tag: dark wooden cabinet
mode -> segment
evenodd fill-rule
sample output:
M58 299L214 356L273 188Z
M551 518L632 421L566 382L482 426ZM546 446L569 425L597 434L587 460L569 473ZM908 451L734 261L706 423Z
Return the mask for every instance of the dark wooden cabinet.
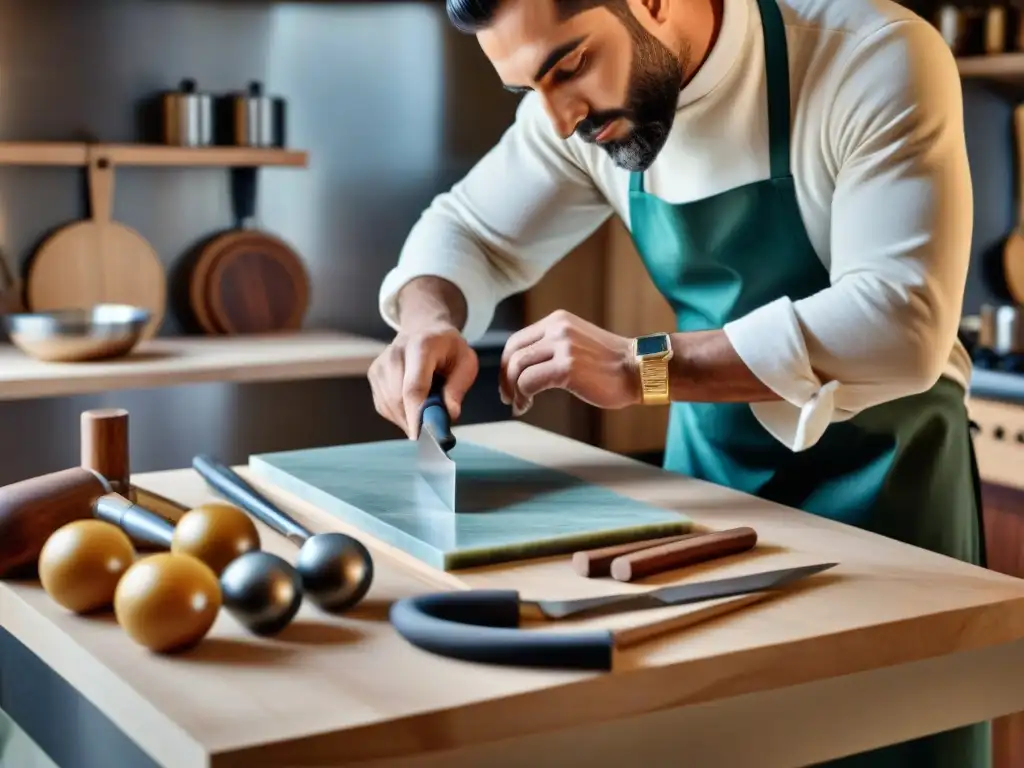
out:
M991 569L1017 577L1024 577L1024 491L990 483L983 483L982 496L988 563ZM993 721L993 768L1021 768L1024 764L1024 712Z
M973 396L969 404L971 418L979 426L974 441L982 483L982 501L989 569L1024 579L1024 471L1024 405L1006 403ZM1024 712L995 720L993 727L993 768L1022 768L1024 764Z

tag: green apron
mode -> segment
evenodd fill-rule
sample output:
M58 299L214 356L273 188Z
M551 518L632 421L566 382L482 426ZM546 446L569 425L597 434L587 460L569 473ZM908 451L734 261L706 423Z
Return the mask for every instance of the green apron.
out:
M851 420L831 424L817 445L795 453L772 437L758 422L747 403L672 403L664 468L739 490L975 564L985 564L979 488L963 388L943 378L928 391L867 409ZM685 204L670 204L644 192L642 174L633 173L630 182L631 235L655 285L675 310L678 332L715 329L783 296L798 300L827 288L831 280L805 233L790 171L790 97L787 45L782 16L774 0L758 0L763 25L766 66L771 178ZM990 734L987 722L827 763L848 768L989 768Z

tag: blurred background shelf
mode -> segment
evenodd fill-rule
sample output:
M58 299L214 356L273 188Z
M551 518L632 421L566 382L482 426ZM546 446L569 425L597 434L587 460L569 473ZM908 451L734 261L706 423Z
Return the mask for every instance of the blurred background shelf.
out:
M225 382L240 383L358 377L365 376L372 362L385 346L383 342L340 332L310 331L306 332L257 336L208 336L157 338L140 344L130 356L114 360L76 363L46 363L29 357L11 344L0 345L0 400L23 400L134 389L145 389L203 382Z
M1008 53L991 55L958 57L957 62L959 71L962 77L969 78L988 78L1000 80L1024 80L1024 53Z
M74 142L0 142L0 165L15 165L83 166L87 164L90 150L97 151L116 165L192 167L288 167L303 168L308 166L308 152L297 150L250 147L185 147L143 144L117 144Z

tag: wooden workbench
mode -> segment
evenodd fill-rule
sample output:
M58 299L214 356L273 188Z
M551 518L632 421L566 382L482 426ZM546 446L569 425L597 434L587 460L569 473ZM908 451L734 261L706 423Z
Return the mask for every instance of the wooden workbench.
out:
M132 644L111 620L67 616L35 584L0 584L0 619L7 630L91 702L159 765L172 766L576 766L680 764L762 768L801 765L1024 709L1024 582L744 495L668 473L517 422L461 427L457 436L582 476L640 500L685 512L700 525L718 529L749 524L759 532L761 553L689 569L685 579L703 579L815 562L838 561L841 565L785 595L623 653L611 674L484 667L431 656L408 645L387 624L387 606L398 597L450 587L516 587L527 597L569 597L623 590L626 586L574 576L564 557L450 574L433 573L365 537L376 559L376 579L367 600L347 617L331 619L307 604L295 624L276 639L254 640L224 614L201 646L182 657L155 657ZM136 476L136 485L189 506L211 497L200 478L189 469ZM263 485L262 490L314 530L345 529L317 510ZM295 546L262 528L264 548L294 558ZM588 619L588 627L630 621L636 617Z

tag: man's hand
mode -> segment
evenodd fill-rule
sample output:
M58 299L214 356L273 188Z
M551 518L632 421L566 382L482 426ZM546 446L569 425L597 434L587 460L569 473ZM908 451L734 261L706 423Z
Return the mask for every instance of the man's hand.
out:
M392 342L371 365L368 375L377 412L406 432L410 439L418 438L420 409L428 393L433 375L438 372L447 378L444 394L446 405L453 422L459 417L463 399L477 377L479 366L477 355L457 329L449 324L437 324L414 333L400 332Z
M520 415L532 405L532 399L540 392L551 389L564 389L591 405L606 409L617 409L640 403L640 387L632 350L632 340L609 332L564 311L557 311L542 320L515 333L509 339L502 355L500 383L502 401L513 406L514 415Z

